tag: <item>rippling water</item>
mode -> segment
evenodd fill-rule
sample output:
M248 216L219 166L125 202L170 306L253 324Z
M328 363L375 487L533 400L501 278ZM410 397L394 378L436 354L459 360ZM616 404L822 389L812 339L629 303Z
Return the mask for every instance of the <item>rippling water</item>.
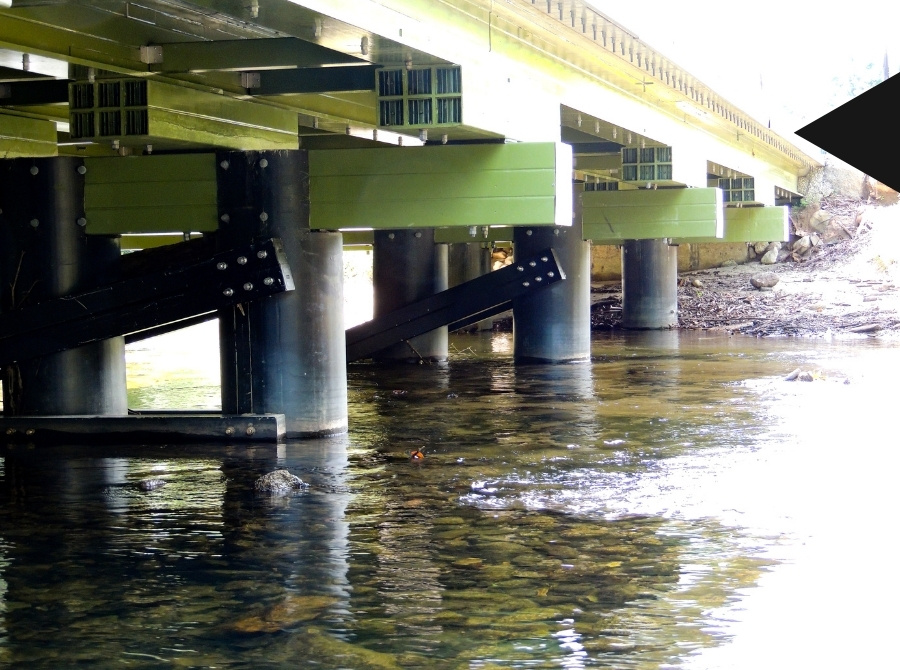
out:
M546 668L635 668L884 667L896 627L892 529L897 510L894 480L897 462L891 428L900 346L876 341L760 340L667 332L596 337L591 365L513 366L508 335L456 337L450 365L392 368L361 364L350 368L350 435L273 447L173 446L6 448L0 451L0 665L55 669L81 663L99 667ZM131 354L134 407L215 406L215 362L192 361L197 370L168 380L155 375L169 357L145 348ZM309 489L284 498L261 497L252 490L256 476L284 466L310 483ZM781 381L795 367L818 371L812 383ZM136 483L152 476L168 485L145 493ZM422 462L409 462L414 448L426 452Z

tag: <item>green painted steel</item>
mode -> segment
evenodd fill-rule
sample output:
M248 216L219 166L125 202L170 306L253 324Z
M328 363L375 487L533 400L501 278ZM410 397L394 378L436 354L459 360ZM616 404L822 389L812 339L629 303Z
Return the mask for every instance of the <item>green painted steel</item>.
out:
M212 70L252 70L272 68L299 68L346 64L368 64L362 59L299 39L289 37L283 38L230 40L172 43L161 46L162 62L151 64L151 70L158 72L198 72Z
M599 244L617 244L625 240L700 237L722 238L724 223L722 192L716 188L638 190L626 191L589 191L582 194L584 231L584 238Z
M0 114L0 154L4 158L33 157L51 157L57 155L57 133L56 124L51 121L42 120L5 114Z
M779 241L788 241L790 232L790 223L789 208L785 206L755 207L725 207L725 222L724 235L720 238L711 237L693 238L679 238L674 241L678 243L752 242L764 241L768 242Z
M203 146L244 150L296 149L298 145L296 112L257 102L238 100L211 92L150 80L131 78L116 78L73 82L70 87L70 123L73 140L98 141L117 141L123 146Z
M500 225L571 225L571 147L558 143L520 143L514 144L460 145L325 151L310 151L310 179L311 227L315 229L371 228L382 229Z
M102 235L201 232L215 231L218 226L217 196L215 154L192 154L115 158L85 158L85 213L88 234Z

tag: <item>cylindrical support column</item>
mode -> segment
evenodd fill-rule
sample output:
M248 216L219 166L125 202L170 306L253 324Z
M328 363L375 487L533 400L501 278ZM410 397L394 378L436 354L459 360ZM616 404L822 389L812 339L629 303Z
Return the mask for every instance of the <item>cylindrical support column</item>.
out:
M628 329L662 329L677 326L677 248L669 245L664 239L626 240L622 247L622 327Z
M341 233L311 231L309 227L308 154L303 151L220 153L218 166L222 245L275 237L281 239L296 289L225 311L220 316L223 412L284 413L288 437L315 437L345 433L348 426L345 332L343 314L343 250Z
M412 230L375 231L373 253L374 314L376 318L448 288L448 249L446 244L435 244L433 228ZM448 360L448 329L444 326L401 343L386 348L376 354L375 359L384 362L442 362Z
M491 271L491 260L490 249L481 243L454 243L449 246L449 258L448 287L453 287L484 275ZM472 326L471 330L491 330L493 322L491 318L483 320Z
M3 288L0 298L0 311L7 312L48 298L58 297L115 280L120 254L118 238L89 236L85 235L84 182L86 170L83 159L60 157L40 159L19 159L3 161L0 182L0 278ZM116 337L10 366L4 372L4 406L6 415L118 415L127 413L124 337Z
M519 263L549 247L555 252L566 278L542 291L513 300L514 328L514 357L517 362L534 362L557 363L590 359L590 244L582 239L581 217L577 215L571 227L516 227L514 234L514 260Z

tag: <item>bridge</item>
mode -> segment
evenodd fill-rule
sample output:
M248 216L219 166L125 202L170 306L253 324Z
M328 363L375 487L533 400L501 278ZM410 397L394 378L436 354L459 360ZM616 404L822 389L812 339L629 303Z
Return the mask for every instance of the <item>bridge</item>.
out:
M788 207L799 200L798 181L816 162L626 29L582 0L143 0L0 0L0 351L6 435L23 438L102 431L238 440L327 435L347 431L346 361L363 356L389 363L447 360L447 324L470 322L512 306L515 320L514 353L517 362L557 363L590 359L590 248L621 247L624 327L669 328L677 323L677 246L788 239ZM129 414L125 398L124 342L212 318L219 320L223 412L208 416ZM373 248L376 319L366 332L345 333L342 314L342 252L348 244ZM490 248L500 240L513 243L516 261L506 273L488 273ZM447 285L451 275L465 282L455 290Z

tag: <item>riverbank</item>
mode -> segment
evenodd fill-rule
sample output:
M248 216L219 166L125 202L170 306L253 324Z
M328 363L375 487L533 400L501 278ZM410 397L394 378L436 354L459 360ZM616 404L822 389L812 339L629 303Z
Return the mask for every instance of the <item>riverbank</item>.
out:
M843 199L832 203L825 202L821 209L846 229L848 237L820 243L813 253L803 257L797 254L775 264L763 265L758 261L680 274L678 292L679 328L730 332L759 336L803 336L820 337L843 336L896 336L900 331L900 205L872 206ZM621 328L621 286L619 282L608 282L592 286L592 327L595 331ZM751 278L766 272L775 274L778 281L770 290L760 290L751 285Z

